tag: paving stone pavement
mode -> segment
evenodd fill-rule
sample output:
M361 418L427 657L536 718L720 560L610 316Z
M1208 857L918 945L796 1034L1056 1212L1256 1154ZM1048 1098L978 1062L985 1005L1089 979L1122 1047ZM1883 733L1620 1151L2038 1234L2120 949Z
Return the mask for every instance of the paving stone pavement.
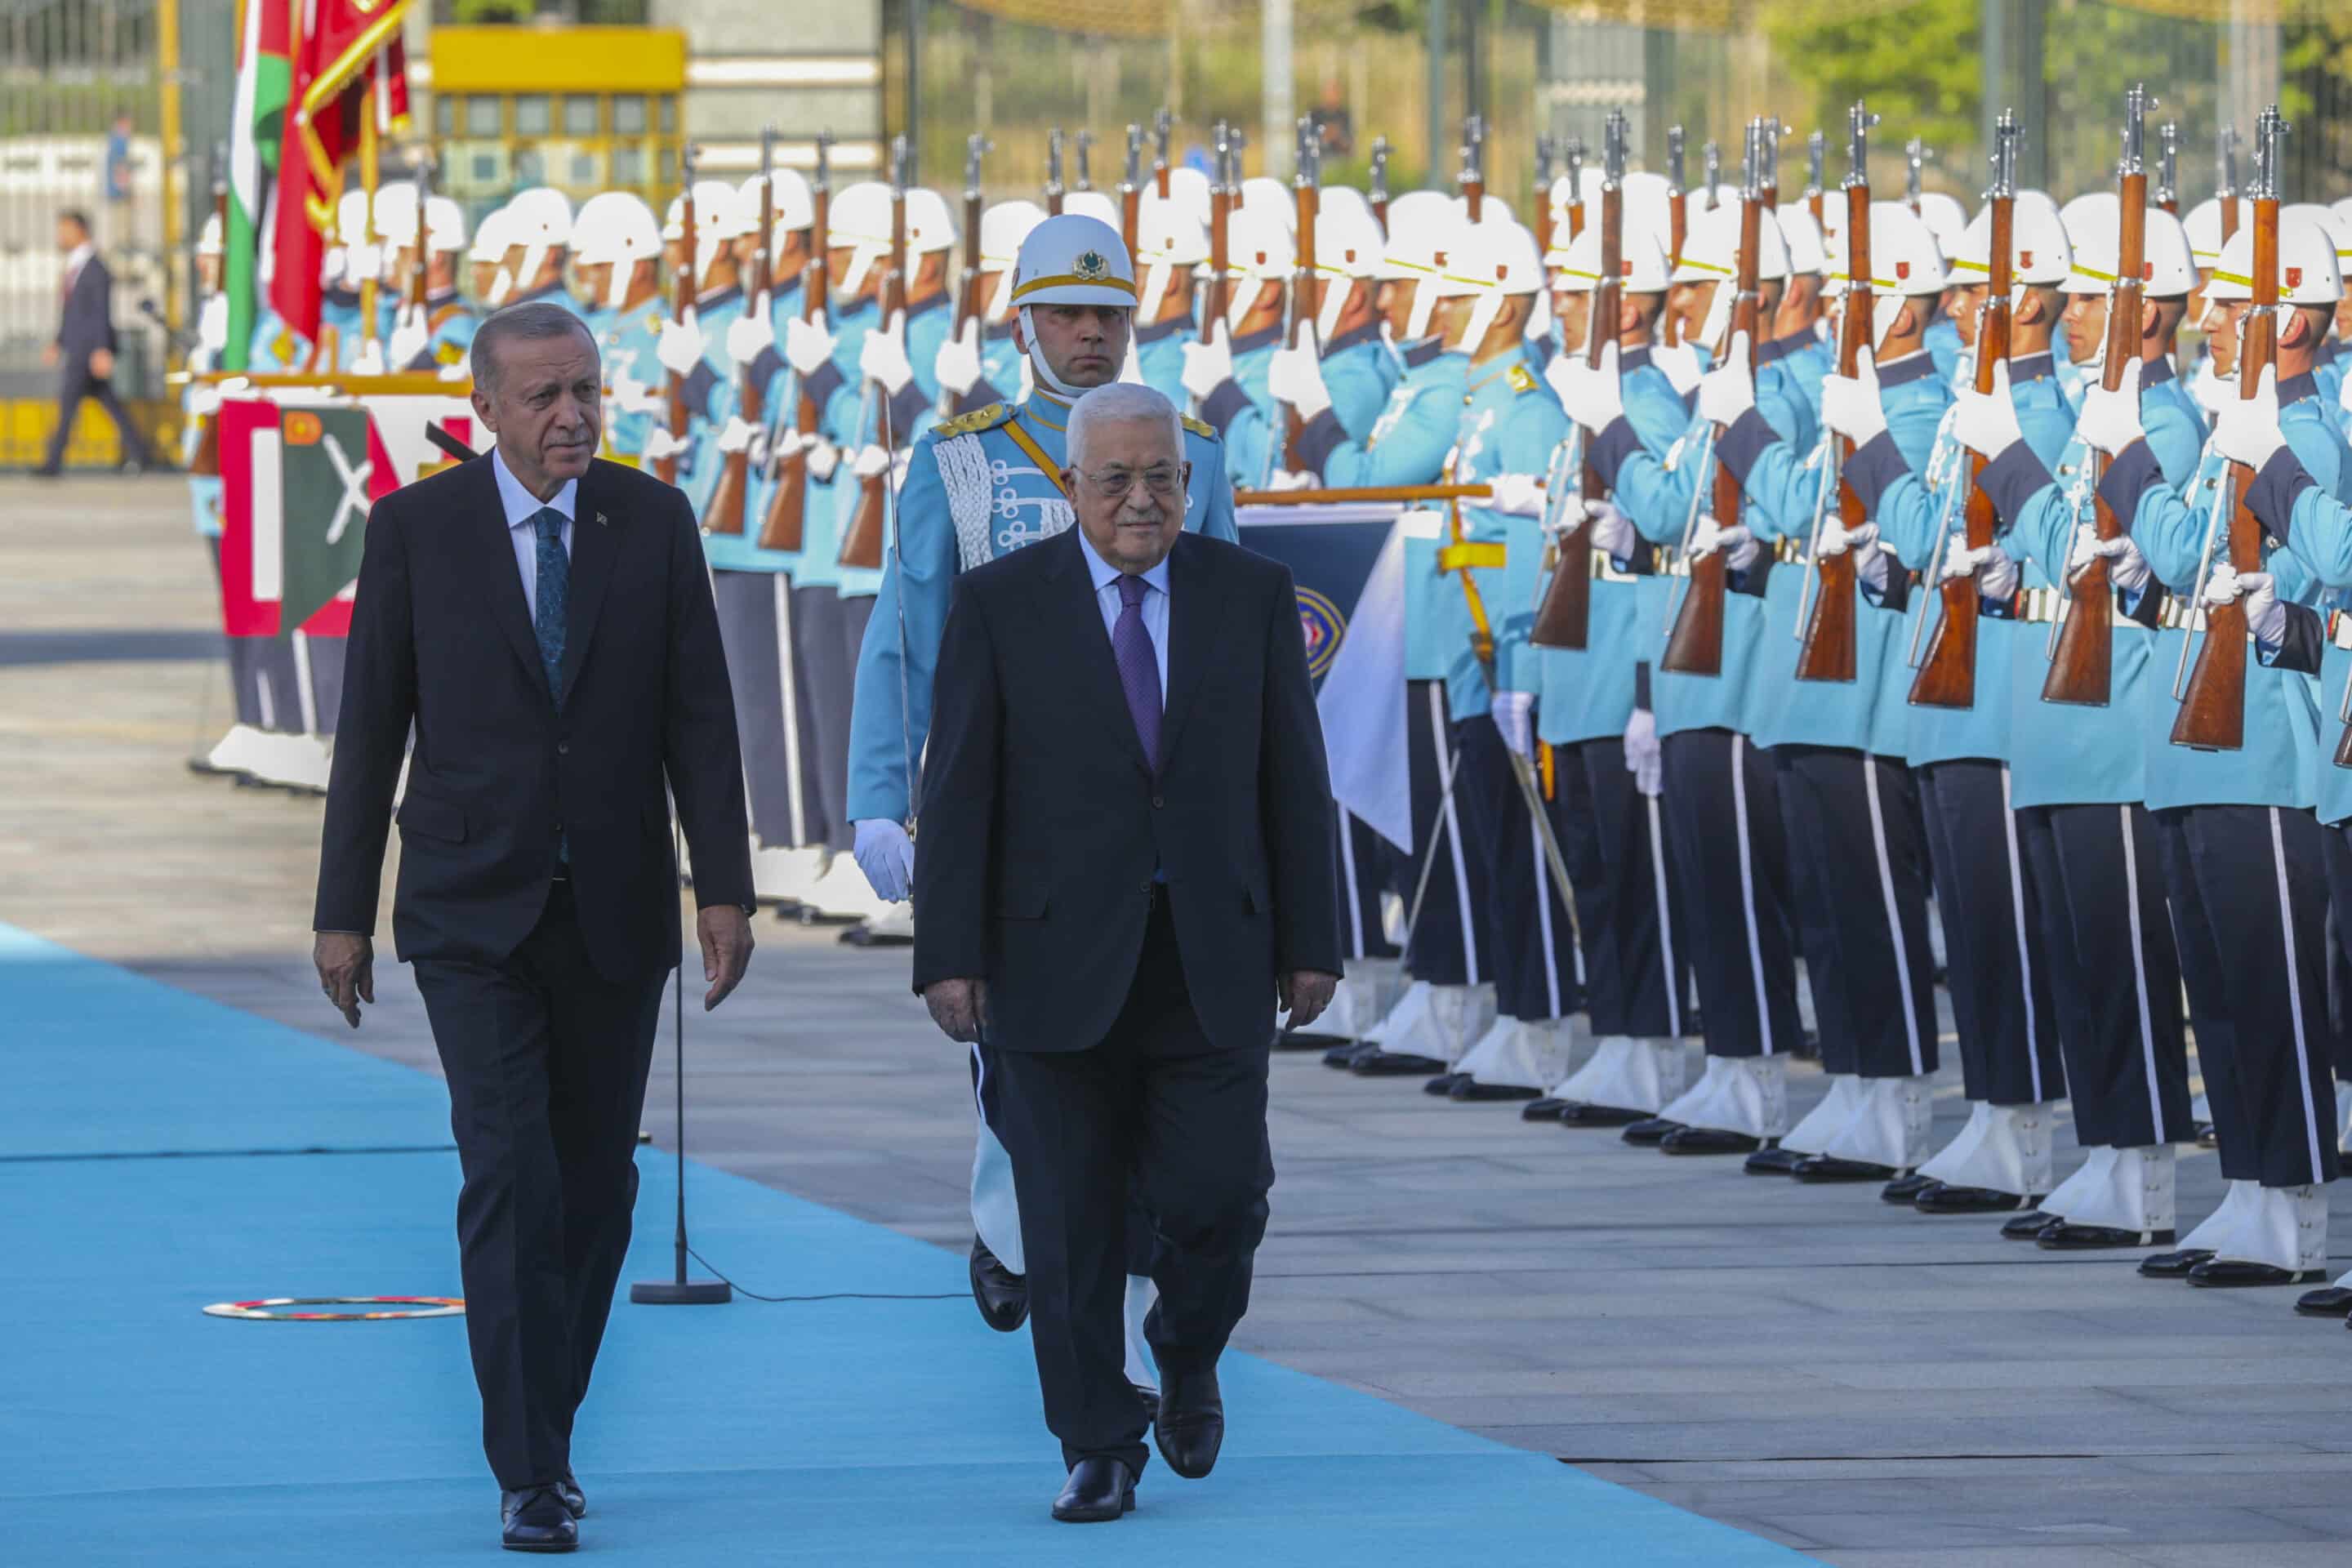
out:
M2137 1279L2134 1254L2060 1258L1998 1240L1993 1221L1926 1218L1879 1204L1872 1188L1806 1189L1517 1120L1515 1109L1434 1102L1410 1082L1360 1080L1286 1055L1274 1068L1275 1214L1241 1347L1530 1449L1852 1568L2335 1567L2352 1543L2352 1340L2338 1324L2295 1319L2289 1292L2209 1293ZM190 775L184 761L226 721L226 677L187 637L214 625L208 567L171 480L0 481L0 920L327 1038L435 1070L421 1006L404 970L383 964L379 1004L355 1036L323 1005L306 960L320 803ZM766 920L745 990L717 1015L688 1012L690 1146L697 1158L960 1251L966 1243L971 1110L962 1050L936 1036L908 988L905 953L840 947L831 932ZM2209 1210L2221 1189L2212 1156L2184 1150L2179 1182L2184 1226ZM667 1026L646 1121L666 1149L675 1100ZM715 1263L762 1292L823 1286L766 1274L758 1257L718 1257ZM1953 1065L1937 1098L1938 1140L1965 1115ZM1801 1110L1820 1090L1806 1074L1791 1089ZM961 1258L941 1258L943 1289L961 1280Z

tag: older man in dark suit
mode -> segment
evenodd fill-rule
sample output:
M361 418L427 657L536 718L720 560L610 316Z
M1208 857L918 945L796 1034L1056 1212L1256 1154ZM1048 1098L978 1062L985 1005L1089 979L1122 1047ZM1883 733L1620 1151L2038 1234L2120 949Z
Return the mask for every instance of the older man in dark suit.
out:
M110 385L119 343L111 318L111 276L103 259L98 255L86 214L67 209L57 218L57 245L64 256L58 332L44 351L44 363L61 369L58 419L44 460L33 472L38 477L52 478L61 474L63 453L81 401L93 398L116 425L125 465L142 469L155 465L153 455Z
M681 492L626 466L595 460L604 386L595 342L572 311L541 302L492 315L472 342L475 412L497 436L497 450L390 494L373 509L364 542L325 821L314 926L321 986L354 1028L373 994L372 946L383 850L404 754L409 761L393 926L401 959L413 963L448 1082L464 1181L457 1213L468 1336L483 1403L485 1447L502 1490L503 1544L537 1552L572 1551L586 1504L571 1468L569 1444L631 1233L635 1140L666 971L679 961L677 882L669 823L673 801L692 854L708 1009L732 991L749 961L751 888L741 769L730 691L695 520Z
M1072 406L1061 487L1075 503L1076 528L961 576L943 634L921 807L914 981L945 1033L993 1046L1031 1282L1032 1330L1047 1419L1070 1470L1052 1512L1065 1521L1112 1521L1132 1507L1148 1419L1123 1371L1124 1243L1130 1178L1158 1228L1158 1303L1145 1327L1163 1379L1154 1429L1162 1456L1181 1476L1206 1476L1224 1431L1215 1364L1248 1300L1254 1254L1265 1228L1267 1067L1277 999L1304 1027L1328 1005L1339 968L1329 787L1292 582L1282 565L1182 530L1188 463L1176 409L1150 388L1112 384Z

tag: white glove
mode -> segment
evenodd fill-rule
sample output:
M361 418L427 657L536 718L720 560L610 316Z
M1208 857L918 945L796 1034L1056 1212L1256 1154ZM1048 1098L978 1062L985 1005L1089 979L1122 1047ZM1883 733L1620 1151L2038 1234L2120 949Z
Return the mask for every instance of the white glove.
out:
M982 378L983 369L979 346L980 323L976 318L965 324L964 331L943 341L935 357L935 377L947 392L960 398L969 394Z
M863 376L879 384L887 394L895 396L909 384L915 374L906 349L906 318L904 310L895 313L885 330L867 333L861 346L858 364Z
M1727 359L1709 370L1700 380L1696 409L1702 417L1717 425L1727 427L1755 406L1754 378L1748 357L1748 335L1744 332L1734 333Z
M660 330L656 347L656 359L665 369L680 377L688 376L704 359L708 345L694 311L690 309L685 321L666 321Z
M1579 499L1584 519L1591 527L1593 546L1614 559L1628 559L1634 553L1639 542L1635 530L1630 521L1612 502L1597 500L1586 500Z
M787 321L784 349L785 358L795 373L803 377L812 375L825 364L839 345L836 336L826 329L797 315Z
M1654 798L1663 793L1663 749L1654 711L1637 709L1632 714L1623 735L1625 768L1634 775L1637 789L1645 796Z
M224 395L221 385L216 384L196 383L190 387L188 412L191 419L200 419L212 416L217 413L222 404Z
M820 436L811 436L804 466L810 477L819 483L829 483L839 467L840 447Z
M1953 433L1963 446L1990 460L2023 438L2011 395L2006 362L1994 365L1990 393L1978 393L1972 382L1958 389Z
M1731 571L1745 571L1757 560L1762 548L1750 529L1744 526L1723 528L1711 515L1699 518L1690 551L1690 558L1696 562L1722 550L1728 552L1727 564Z
M2188 383L2190 395L2210 417L2217 419L2226 405L2237 398L2237 389L2232 384L2222 381L2216 372L2213 363L2209 356L2199 367Z
M386 367L383 348L380 342L371 341L362 343L352 362L350 374L362 376L381 375L385 374Z
M251 397L254 390L253 384L246 376L237 375L228 377L215 384L219 396L223 399Z
M206 299L200 310L197 329L200 346L217 354L226 345L228 313L226 294L215 294Z
M2236 574L2237 586L2246 594L2244 607L2249 633L2256 641L2275 646L2284 640L2288 620L2285 606L2277 599L2274 576L2267 572Z
M1319 368L1319 352L1311 343L1277 349L1271 357L1269 367L1269 389L1274 398L1295 410L1302 421L1309 421L1331 406L1331 398Z
M390 366L403 370L414 363L425 350L430 341L431 333L422 311L403 310L389 339L386 356Z
M1533 693L1499 689L1491 698L1490 711L1507 747L1519 757L1532 759L1534 755L1534 738L1532 727Z
M1282 469L1273 474L1267 488L1276 491L1314 489L1320 483L1319 476L1308 471Z
M896 904L909 897L915 849L903 825L889 819L859 819L853 824L855 835L853 856L878 899Z
M1831 430L1859 447L1885 432L1887 426L1874 355L1866 348L1857 356L1856 374L1852 378L1832 373L1824 379L1822 395L1822 419Z
M660 393L623 370L615 372L613 382L614 404L624 413L655 415L664 411L665 400Z
M1542 479L1532 474L1507 472L1493 476L1486 481L1493 492L1491 499L1486 503L1487 510L1503 514L1528 517L1541 517L1546 504L1546 493Z
M1588 365L1583 355L1558 355L1546 369L1546 378L1570 418L1588 431L1598 434L1624 413L1615 342L1604 344L1599 367Z
M1196 400L1204 400L1233 375L1233 360L1225 326L1222 322L1215 324L1208 343L1188 342L1182 346L1183 364L1181 380L1183 389Z
M720 452L731 455L738 452L749 452L753 438L757 432L755 427L737 416L730 416L717 440L716 447Z
M1880 545L1878 526L1868 522L1852 530L1846 529L1835 515L1824 517L1813 552L1817 561L1853 552L1857 574L1876 591L1885 589L1890 570L1888 554Z
M1703 375L1695 346L1686 342L1671 345L1659 344L1653 349L1651 363L1663 372L1678 395L1687 395L1699 383Z
M889 466L891 455L880 445L868 445L859 448L851 465L852 477L861 480L877 476L885 472Z
M2286 444L2279 418L2275 365L2263 367L2254 397L2231 400L2223 405L2214 429L2213 445L2227 458L2258 470Z
M2076 525L2067 569L2071 577L2078 574L2094 559L2104 558L2109 562L2109 582L2114 587L2135 595L2147 589L2152 571L2143 554L2127 533L2107 541L2100 541L2094 524L2084 523Z
M2125 366L2119 387L2111 394L2097 381L2086 387L2075 432L2086 446L2113 457L2144 437L2140 410L2141 362L2132 361Z
M642 457L647 463L669 459L683 455L688 448L691 443L685 438L674 437L665 426L656 425L649 429Z
M369 279L383 280L384 258L382 247L370 243L352 244L347 247L345 276L355 289L362 282Z
M763 293L758 299L752 310L739 316L728 328L724 343L729 357L738 367L749 367L758 360L761 353L775 343L770 296Z
M1938 582L1974 576L1980 598L2003 601L2014 595L2020 578L2017 565L1998 544L1970 550L1960 537L1949 540Z

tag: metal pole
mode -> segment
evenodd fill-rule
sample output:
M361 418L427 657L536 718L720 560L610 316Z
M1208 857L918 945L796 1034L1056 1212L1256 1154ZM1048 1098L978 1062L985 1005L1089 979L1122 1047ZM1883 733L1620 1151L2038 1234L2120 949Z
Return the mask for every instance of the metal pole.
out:
M1454 144L1448 104L1446 63L1451 32L1448 0L1425 0L1425 71L1426 126L1423 185L1437 189L1453 163L1449 153Z
M179 0L161 0L156 11L160 125L162 230L162 252L166 279L163 306L168 332L177 333L185 320L184 305L192 289L189 260L183 248L184 144L182 134L179 68ZM167 344L166 359L174 352Z
M1265 175L1287 181L1294 174L1296 123L1293 84L1293 0L1265 0L1262 9L1261 146Z

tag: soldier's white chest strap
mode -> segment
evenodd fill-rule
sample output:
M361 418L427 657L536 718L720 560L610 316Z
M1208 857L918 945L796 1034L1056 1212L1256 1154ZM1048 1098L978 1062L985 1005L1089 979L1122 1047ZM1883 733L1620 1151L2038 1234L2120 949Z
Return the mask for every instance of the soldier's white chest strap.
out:
M1058 492L1045 500L1024 500L1011 489L1003 465L992 460L978 431L935 444L934 451L957 540L960 570L968 571L994 558L996 541L996 522L1001 510L1018 519L1023 506L1034 508L1039 515L1034 529L1020 518L1021 543L1058 534L1075 523L1075 510Z

